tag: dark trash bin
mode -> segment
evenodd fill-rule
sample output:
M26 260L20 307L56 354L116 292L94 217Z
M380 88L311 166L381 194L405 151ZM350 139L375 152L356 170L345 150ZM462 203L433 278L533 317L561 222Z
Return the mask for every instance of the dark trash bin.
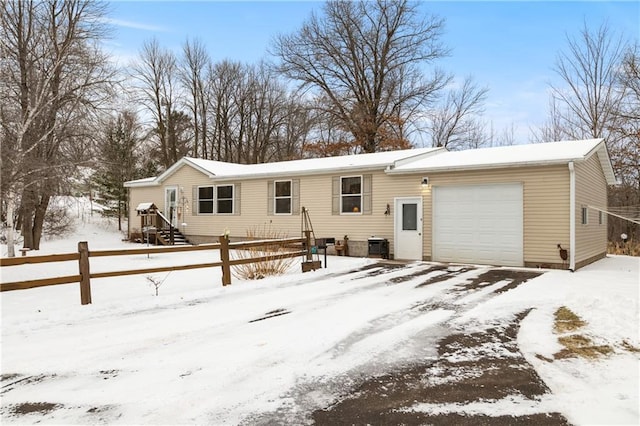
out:
M389 244L387 239L378 237L372 237L368 239L368 257L376 257L385 259L389 259Z

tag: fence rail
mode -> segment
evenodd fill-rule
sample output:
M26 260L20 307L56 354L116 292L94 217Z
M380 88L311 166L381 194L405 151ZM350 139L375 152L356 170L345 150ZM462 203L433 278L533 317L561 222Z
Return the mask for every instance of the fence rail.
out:
M218 243L205 244L194 246L147 247L149 248L89 251L87 242L78 242L78 253L71 253L12 258L0 258L0 267L70 261L78 261L79 274L14 282L0 283L0 292L74 283L80 283L81 304L91 304L90 280L120 276L215 267L222 267L222 286L231 285L231 266L302 256L311 259L311 240L309 232L305 232L305 238L291 238L236 242L231 244L226 236L221 236ZM184 252L185 251L220 250L220 261L194 264L92 273L90 271L90 257L99 257ZM299 250L248 258L231 259L229 250L245 250L260 247L274 247L272 246L285 247L289 249L299 248Z

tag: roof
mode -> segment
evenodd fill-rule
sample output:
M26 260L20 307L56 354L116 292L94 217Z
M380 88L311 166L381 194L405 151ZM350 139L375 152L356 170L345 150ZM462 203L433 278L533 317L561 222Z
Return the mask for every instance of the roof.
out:
M422 172L465 170L516 167L535 165L567 164L572 161L584 161L596 153L600 161L608 184L615 184L616 180L605 144L603 139L590 139L588 140L566 141L484 148L459 151L446 151L434 156L421 159L404 164L388 171L389 174L402 174Z
M187 165L200 171L211 179L219 180L252 179L298 175L306 175L336 172L344 173L379 169L391 174L403 174L461 170L485 169L542 165L566 164L572 161L580 161L588 159L594 154L598 156L608 184L613 185L616 181L606 146L601 138L576 141L566 141L474 149L462 151L448 151L444 148L424 148L331 157L296 160L258 164L240 164L186 157L181 159L159 176L126 182L125 187L140 187L161 185L164 180L180 168Z
M125 186L129 187L138 186L149 186L158 185L182 166L189 165L213 179L221 179L225 180L270 177L276 177L286 175L305 175L332 172L343 172L361 170L385 169L406 161L420 159L438 152L444 151L444 148L418 148L412 149L351 155L296 160L257 164L240 164L194 158L184 157L156 178L150 178L126 182Z
M305 174L320 173L330 171L341 171L361 169L373 169L378 168L382 169L393 166L395 162L412 158L423 158L428 154L444 150L441 148L420 148L412 149L362 154L285 161L279 162L246 165L191 158L184 159L197 166L213 176L230 178L243 177L253 177L276 176L296 174Z
M145 202L143 203L139 203L137 207L136 208L137 211L146 211L150 209L150 208L154 206L154 203L150 202Z
M156 178L157 177L149 177L147 178L139 179L125 182L124 185L125 187L144 186L148 186L153 184Z

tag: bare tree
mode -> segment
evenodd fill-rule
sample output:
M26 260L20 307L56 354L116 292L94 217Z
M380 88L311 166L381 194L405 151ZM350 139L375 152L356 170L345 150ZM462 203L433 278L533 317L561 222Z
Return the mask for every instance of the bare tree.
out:
M385 0L361 1L328 1L324 6L322 16L313 14L298 31L290 35L280 35L275 39L274 53L280 60L279 70L286 76L318 91L326 102L322 107L326 113L333 115L353 136L365 152L376 152L381 141L379 129L390 119L407 121L409 117L402 115L415 110L414 105L422 105L434 99L434 94L446 84L448 78L437 70L429 79L424 78L420 67L446 55L447 51L440 42L444 21L430 15L422 19L415 5L405 0Z
M208 108L210 128L208 139L211 143L210 151L213 159L243 163L260 163L283 159L296 158L301 155L301 147L310 131L312 116L306 105L293 94L289 93L283 82L279 80L277 74L264 63L249 65L224 61L211 66L208 75L209 104Z
M209 55L203 43L199 39L193 40L186 40L183 46L183 51L182 60L179 69L181 83L188 93L188 99L186 103L192 117L194 138L192 155L197 157L208 158L208 154L207 150L208 146L207 142L208 118L207 109L209 105L209 91L206 85L206 73L209 68L211 60Z
M494 137L494 146L512 146L516 144L517 140L516 134L517 128L514 122L511 122L509 126L503 128L501 133L495 136Z
M144 43L132 68L132 76L138 83L134 89L136 93L136 99L152 114L154 122L153 130L157 141L156 151L159 155L158 160L165 169L175 163L180 157L175 138L170 138L171 122L172 117L177 117L176 113L179 102L178 83L178 73L175 55L170 51L162 48L155 38Z
M531 141L535 143L558 141L566 140L571 138L571 132L565 128L566 124L563 119L563 113L558 100L556 97L551 97L549 102L548 121L540 127L531 129Z
M616 104L615 113L616 119L611 128L612 137L609 144L613 166L616 171L620 184L610 190L610 203L618 212L627 217L640 217L640 49L637 43L627 48L617 75L618 89L622 94L620 101ZM633 223L613 218L609 222L609 233L610 239L616 239L623 232L636 242L640 241L640 227Z
M105 12L103 3L78 0L60 0L34 1L16 0L3 2L0 6L0 74L0 111L3 132L2 147L3 198L6 202L7 220L12 235L14 207L20 202L18 221L24 240L24 247L38 249L50 198L57 192L61 179L74 164L75 158L65 158L65 152L74 152L66 145L82 139L81 125L91 112L104 102L113 78L113 71L109 68L107 59L97 46L97 41L108 34L101 18ZM13 255L13 241L10 241L9 255Z
M270 157L273 161L282 161L302 158L314 128L318 122L317 117L309 103L300 97L298 92L287 93L285 108L286 119L281 127L279 128L277 136L272 147L273 152Z
M622 94L616 88L616 72L627 46L621 38L616 38L605 23L593 32L585 25L578 38L567 38L567 51L560 52L555 65L555 70L564 86L552 86L553 95L566 110L559 111L564 130L572 139L595 138L606 137L608 128L614 118L614 112Z
M237 110L234 100L233 93L243 72L243 66L238 62L223 61L210 67L207 76L208 86L210 93L208 113L212 115L209 121L213 124L208 138L211 142L211 146L208 151L209 155L207 158L223 161L232 161L233 146L234 140L234 122Z
M638 124L639 108L638 91L638 45L631 46L621 37L617 37L605 23L594 31L584 28L577 39L568 39L568 50L559 55L555 69L566 86L553 88L553 95L558 102L557 117L552 118L555 127L570 138L604 138L611 157L614 170L621 184L609 190L609 209L623 211L637 208L640 201L640 128ZM626 229L628 235L637 240L640 236L636 225L609 218L609 239L616 238L620 229Z
M446 147L452 149L459 149L471 146L476 143L467 138L472 134L477 137L479 123L478 118L483 112L488 88L478 86L470 76L465 78L459 89L452 89L445 95L442 103L429 114L428 130L434 147Z

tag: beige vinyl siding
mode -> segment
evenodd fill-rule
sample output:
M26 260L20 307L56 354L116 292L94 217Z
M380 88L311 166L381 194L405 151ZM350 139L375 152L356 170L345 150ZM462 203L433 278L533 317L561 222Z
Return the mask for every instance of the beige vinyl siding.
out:
M300 176L282 176L282 179L299 179L300 189L300 206L308 210L317 237L334 237L340 240L346 234L351 241L365 241L372 236L387 238L392 250L394 233L394 198L423 196L423 258L431 259L432 247L431 230L432 224L431 187L441 185L465 185L495 183L522 183L524 204L524 264L560 264L557 243L569 247L569 185L568 166L559 166L535 167L469 171L426 173L406 175L388 175L382 170L349 171L345 176L370 174L372 180L371 214L354 214L338 215L332 214L332 181L340 173ZM168 185L182 187L192 206L192 186L241 183L241 215L193 215L192 207L179 222L188 224L182 231L188 236L196 236L214 240L228 228L232 237L243 238L247 231L265 227L292 236L300 235L302 217L298 215L268 215L268 182L274 178L246 179L240 181L220 181L213 179L190 167L184 166L166 179L159 187L131 188L132 211L130 216L135 219L135 206L140 202L154 202L160 209L164 209L164 187ZM422 190L421 181L423 176L429 176L430 186ZM388 204L391 215L384 215Z
M576 264L586 260L606 253L607 239L607 218L604 214L603 224L599 224L599 212L592 209L587 209L588 219L588 225L582 225L582 207L590 205L605 210L607 206L607 186L601 165L596 155L592 155L587 161L575 163L576 193L575 215L576 219Z
M162 191L158 206L163 212L165 211L164 200L164 188L168 186L178 186L178 203L179 205L182 197L186 197L185 203L188 207L186 211L178 218L178 228L186 235L207 235L208 232L213 232L212 227L213 224L211 220L214 215L210 214L199 214L193 209L197 207L194 199L194 187L203 186L214 186L213 180L201 172L189 166L184 165L174 173L167 177L161 184ZM224 232L224 228L217 226L213 235L220 235ZM226 214L219 216L227 220L234 216ZM215 197L215 189L214 192L214 211L216 207ZM186 227L181 224L187 223Z
M567 166L548 166L546 167L526 167L453 172L425 173L413 176L412 181L419 182L423 175L429 177L429 187L423 190L424 231L423 236L424 257L431 260L432 240L432 206L431 191L434 186L503 183L523 183L523 211L524 261L526 265L560 264L561 260L558 253L557 244L562 244L564 248L569 246L569 174Z
M151 202L155 204L160 210L161 206L157 203L164 203L163 187L152 186L150 187L139 187L129 188L129 232L134 234L142 232L141 227L141 220L137 214L136 208L140 203Z
M393 238L393 218L384 215L387 201L380 197L376 197L376 188L380 186L380 193L383 194L382 187L391 183L383 171L370 173L373 179L373 214L356 214L332 215L332 179L336 174L309 176L286 176L287 179L299 180L299 206L307 208L316 237L334 237L340 240L346 234L352 241L364 241L372 235ZM268 191L268 179L242 180L242 215L225 224L234 237L244 237L248 229L266 227L295 236L300 235L302 217L298 215L268 215L270 198ZM220 218L210 218L210 223L220 223ZM208 233L205 235L220 235L217 233Z

